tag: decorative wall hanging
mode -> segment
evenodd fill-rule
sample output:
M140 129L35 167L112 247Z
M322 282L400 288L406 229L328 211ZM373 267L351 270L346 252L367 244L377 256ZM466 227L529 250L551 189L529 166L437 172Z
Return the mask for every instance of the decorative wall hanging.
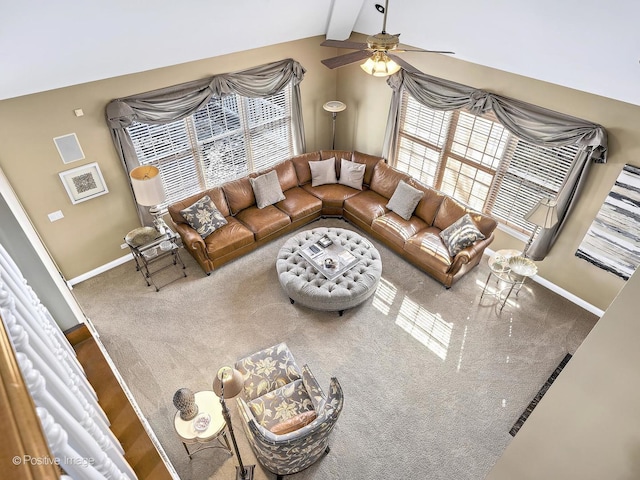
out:
M62 160L65 164L84 159L85 158L84 153L80 145L77 137L75 133L60 136L53 139L59 154Z
M105 183L98 164L94 162L83 166L59 173L62 182L73 204L79 203L96 197L108 193L108 190Z
M624 279L628 280L640 263L640 167L625 165L623 169L584 238L575 255L595 265Z

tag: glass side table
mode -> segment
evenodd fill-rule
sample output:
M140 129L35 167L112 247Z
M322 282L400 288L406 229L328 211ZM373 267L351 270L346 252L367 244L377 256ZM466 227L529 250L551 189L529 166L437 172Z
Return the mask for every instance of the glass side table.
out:
M222 448L232 454L232 451L226 433L226 423L222 413L222 409L219 397L217 397L213 391L201 391L195 393L195 401L198 408L198 413L194 419L186 421L181 419L179 410L176 413L174 419L174 428L184 447L190 459L195 453L208 448ZM188 445L202 444L194 450L189 450ZM205 444L216 441L216 443L209 445Z
M125 242L129 246L135 262L137 271L140 271L148 286L153 285L157 293L160 289L160 286L156 284L153 277L158 273L171 267L181 267L182 276L162 285L163 286L187 275L185 271L186 267L179 254L179 235L168 228L165 229L165 233L161 234L153 227L143 227L132 230L125 237Z
M480 300L485 296L493 296L499 299L500 305L499 311L501 312L510 296L515 291L517 297L522 286L527 278L534 276L537 272L537 267L533 261L523 256L522 252L518 250L509 249L497 250L489 259L488 264L490 271L484 285ZM488 292L488 287L492 277L496 280L494 292Z

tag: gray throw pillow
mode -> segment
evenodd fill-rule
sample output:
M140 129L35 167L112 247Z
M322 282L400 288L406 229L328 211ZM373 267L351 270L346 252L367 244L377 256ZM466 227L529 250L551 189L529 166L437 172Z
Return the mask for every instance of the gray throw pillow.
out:
M362 185L366 166L367 165L343 159L341 159L341 167L339 183L362 191Z
M180 213L190 226L200 234L203 239L219 228L227 224L227 221L220 211L216 207L214 202L206 195L192 205L180 211Z
M478 241L486 238L478 229L470 215L466 214L444 230L440 232L440 236L448 250L451 257L457 255L460 251Z
M254 178L249 178L253 189L256 200L256 206L260 209L286 199L280 185L276 171L272 169L272 171Z
M404 219L409 221L416 207L425 193L407 184L405 181L401 180L398 184L391 198L386 206L388 208Z
M337 180L335 166L335 156L326 160L314 161L309 161L309 166L311 171L312 181L312 187L314 187L326 184L333 184L337 183Z

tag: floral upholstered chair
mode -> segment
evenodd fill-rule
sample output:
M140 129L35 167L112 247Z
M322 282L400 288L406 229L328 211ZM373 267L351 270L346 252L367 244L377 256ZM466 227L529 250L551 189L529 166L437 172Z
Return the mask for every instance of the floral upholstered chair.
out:
M235 367L244 376L244 397L237 400L247 438L257 458L264 467L275 474L281 480L283 476L296 473L311 465L329 451L328 438L340 414L343 404L343 392L336 378L331 378L329 394L325 396L307 365L299 368L285 343L281 343L237 361Z

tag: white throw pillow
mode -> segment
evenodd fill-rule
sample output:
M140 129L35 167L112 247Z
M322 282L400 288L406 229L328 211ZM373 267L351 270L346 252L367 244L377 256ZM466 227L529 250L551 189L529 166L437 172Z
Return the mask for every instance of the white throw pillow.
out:
M366 165L344 159L341 159L341 169L339 183L362 191L362 186Z
M409 221L416 207L425 193L407 184L405 181L401 180L398 184L391 198L386 206L388 208L404 219Z
M327 184L333 184L337 183L337 180L335 166L335 156L326 160L314 161L309 161L309 166L311 171L312 181L312 187Z
M256 200L256 206L260 209L286 199L279 183L276 171L272 169L272 171L254 178L250 178L250 180Z

